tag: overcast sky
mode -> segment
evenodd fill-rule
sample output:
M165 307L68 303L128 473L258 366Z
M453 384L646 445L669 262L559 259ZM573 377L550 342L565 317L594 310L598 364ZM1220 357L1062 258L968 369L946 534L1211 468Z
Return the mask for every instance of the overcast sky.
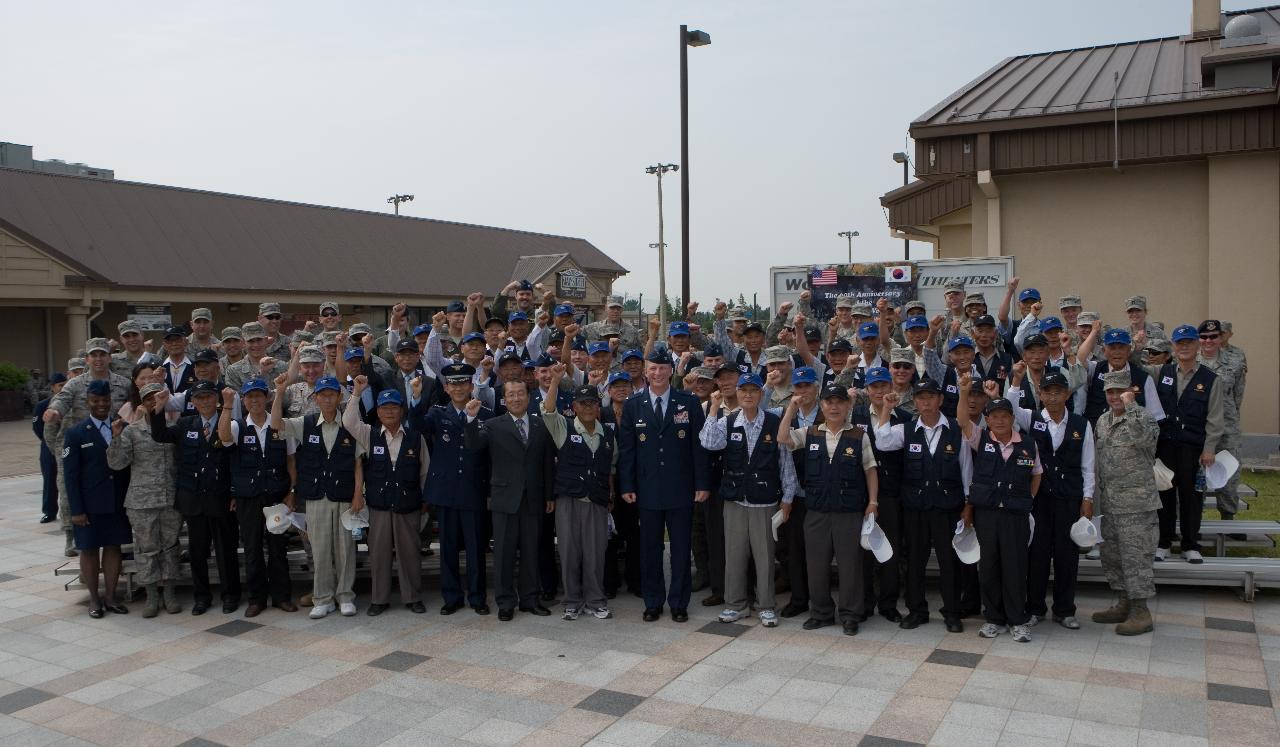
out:
M6 70L0 139L34 145L35 155L114 168L117 178L377 211L394 192L415 194L403 214L584 237L631 270L614 288L653 299L657 290L656 180L643 171L650 164L679 161L678 24L710 32L712 45L689 50L692 288L700 301L766 291L768 266L842 261L847 251L840 230L856 229L855 259L899 258L902 242L890 238L879 195L901 184L902 172L890 154L904 148L909 121L1008 55L1187 33L1192 0L1082 0L1055 4L984 0L773 2L387 2L377 4L324 2L158 3L0 3L4 25L0 69ZM679 294L680 198L678 174L665 180L669 294ZM507 281L506 268L500 268L490 292ZM1259 4L1225 1L1227 10Z

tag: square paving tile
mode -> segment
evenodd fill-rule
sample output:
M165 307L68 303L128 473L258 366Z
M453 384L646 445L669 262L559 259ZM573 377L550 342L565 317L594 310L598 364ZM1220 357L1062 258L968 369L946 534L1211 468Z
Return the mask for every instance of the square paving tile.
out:
M181 743L178 747L225 747L221 743L208 740L198 737L196 737Z
M1205 627L1209 629L1213 629L1233 631L1249 633L1256 633L1256 627L1254 622L1224 618L1205 617Z
M24 688L0 697L0 714L8 715L43 702L55 697L53 694L36 688Z
M718 621L714 621L704 625L696 630L698 632L712 634L730 637L737 637L752 630L755 626L732 623L722 623Z
M431 657L406 651L394 651L367 663L368 666L397 672L403 672L430 659Z
M984 654L948 650L944 649L934 649L927 658L925 662L959 667L976 668L984 656Z
M914 742L867 734L862 739L858 744L861 747L924 747L921 743Z
M618 717L623 717L646 699L642 696L606 689L598 689L578 703L576 707L585 710Z
M1207 687L1208 699L1213 700L1268 708L1272 708L1272 699L1268 690L1215 683L1208 683Z
M209 628L207 632L228 637L236 637L248 632L261 628L262 624L252 622L244 620L234 620Z

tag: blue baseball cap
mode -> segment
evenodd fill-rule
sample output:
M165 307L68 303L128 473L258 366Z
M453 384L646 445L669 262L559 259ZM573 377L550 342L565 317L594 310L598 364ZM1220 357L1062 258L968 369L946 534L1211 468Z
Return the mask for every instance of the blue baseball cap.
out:
M864 380L864 385L869 385L875 383L891 383L891 375L887 367L877 366L866 369Z
M643 360L644 356L642 350L633 348L623 352L620 360L624 362L630 359L634 359Z
M737 387L748 386L748 385L763 389L763 381L757 374L749 373L744 373L739 376L737 383Z
M1040 320L1039 325L1039 332L1044 333L1055 329L1059 330L1063 329L1062 321L1057 317L1053 316L1049 316Z
M522 311L513 311L508 316L508 324L517 321L528 321L529 319L528 315Z
M878 338L880 337L880 330L878 324L874 322L866 322L859 326L858 331L858 335L859 339Z
M1041 294L1036 288L1028 288L1023 290L1019 294L1018 299L1020 302L1027 301L1041 301Z
M362 347L349 347L344 354L344 360L349 361L357 359L363 359L364 355L364 351Z
M242 386L240 394L243 396L251 392L256 391L267 393L269 392L269 388L265 380L258 378L254 378L245 382Z
M1170 337L1172 342L1176 342L1190 340L1199 340L1199 335L1196 326L1183 324L1174 329Z
M817 384L817 373L812 367L804 366L793 370L792 377L792 385L805 384Z
M669 327L669 336L683 335L688 336L690 332L688 323L683 321L673 321Z
M1132 339L1128 331L1120 328L1114 328L1109 330L1104 334L1103 339L1104 345L1111 345L1115 344L1128 346L1132 343Z
M630 374L625 371L617 371L609 375L607 382L607 386L610 386L617 382L621 381L630 383L632 380Z
M607 341L600 341L593 341L587 345L587 351L589 355L593 355L597 353L610 353L610 347Z
M322 391L331 391L340 392L341 388L337 378L330 376L319 378L313 388L313 393L318 393Z
M449 303L446 309L446 313L452 313L465 312L466 308L463 302L459 300L456 300Z
M575 314L575 308L570 304L560 304L555 306L554 311L555 316L567 315L571 316Z
M463 344L473 341L479 341L484 342L485 338L484 334L479 332L471 332L463 336L461 340Z
M416 338L417 336L425 334L430 334L432 327L430 323L422 323L414 327L412 331L412 336Z
M111 392L110 381L102 379L93 379L87 386L86 393L93 395L101 395L110 396Z
M61 383L64 383L68 380L66 374L61 372L55 372L49 376L48 381L50 385Z
M948 352L958 347L965 346L972 348L976 347L973 341L970 337L961 335L950 339L947 344L947 350Z
M400 405L403 403L403 399L399 391L395 389L385 389L378 394L376 402L377 406L387 405L389 404Z
M927 329L929 325L927 318L921 315L907 317L904 323L904 329L907 330L919 328Z

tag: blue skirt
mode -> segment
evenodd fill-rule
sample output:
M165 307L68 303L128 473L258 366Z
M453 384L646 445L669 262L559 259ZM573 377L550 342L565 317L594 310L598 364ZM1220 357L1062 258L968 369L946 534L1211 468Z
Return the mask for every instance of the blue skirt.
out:
M89 526L72 526L76 550L94 550L110 546L115 546L132 543L131 527L124 512L101 514L88 514Z

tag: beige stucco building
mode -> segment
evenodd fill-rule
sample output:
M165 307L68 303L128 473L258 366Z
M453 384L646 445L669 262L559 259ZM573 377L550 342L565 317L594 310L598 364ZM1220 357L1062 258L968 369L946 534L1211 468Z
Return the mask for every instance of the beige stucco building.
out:
M917 181L883 196L895 234L933 243L936 258L1013 255L1024 284L1039 287L1047 301L1071 292L1113 325L1124 322L1124 298L1139 293L1148 296L1151 318L1172 326L1215 318L1233 322L1236 343L1247 351L1250 371L1242 421L1245 432L1280 433L1280 121L1275 78L1280 65L1280 6L1220 15L1216 2L1193 2L1193 29L1186 36L1008 58L912 123Z

